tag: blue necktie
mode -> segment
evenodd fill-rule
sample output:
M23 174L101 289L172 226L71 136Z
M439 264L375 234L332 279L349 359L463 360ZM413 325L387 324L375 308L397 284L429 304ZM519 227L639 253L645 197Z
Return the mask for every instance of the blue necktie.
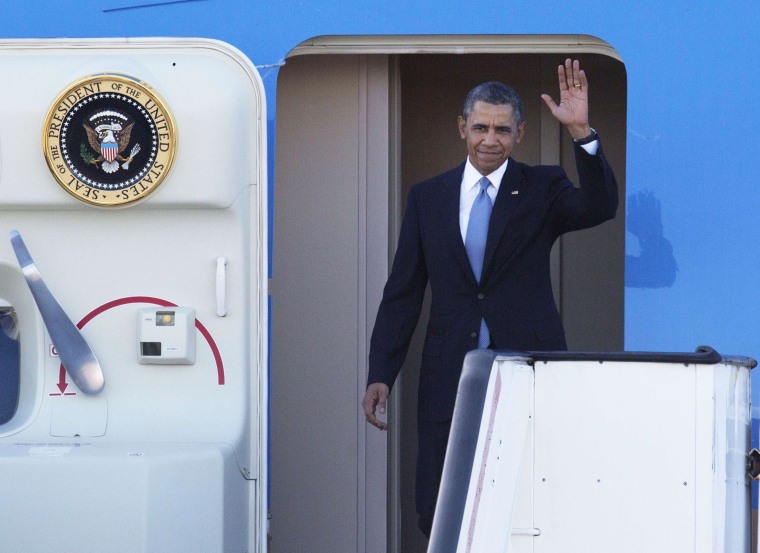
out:
M492 203L486 189L492 184L486 177L482 177L479 182L480 190L471 208L465 241L465 246L467 254L477 281L480 282L483 266L489 222L492 210ZM490 342L490 334L484 320L482 318L478 343L478 348L486 348Z

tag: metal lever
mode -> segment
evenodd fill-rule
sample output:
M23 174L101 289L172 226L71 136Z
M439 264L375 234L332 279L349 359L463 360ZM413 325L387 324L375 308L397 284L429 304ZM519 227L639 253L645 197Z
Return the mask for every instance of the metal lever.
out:
M63 365L77 387L84 393L90 395L98 394L104 388L104 377L100 364L79 330L62 308L45 283L18 231L10 231L9 237L23 274L41 314L46 327Z

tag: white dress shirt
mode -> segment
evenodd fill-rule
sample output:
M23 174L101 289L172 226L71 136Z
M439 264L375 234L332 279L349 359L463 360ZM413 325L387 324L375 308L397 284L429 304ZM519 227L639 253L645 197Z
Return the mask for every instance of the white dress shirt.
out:
M459 217L460 229L463 241L465 240L470 213L473 204L480 191L479 181L484 176L473 166L468 157L465 167L460 188ZM509 160L507 159L502 165L493 172L485 176L490 180L491 184L486 191L491 199L492 205L495 200L502 179L506 171Z

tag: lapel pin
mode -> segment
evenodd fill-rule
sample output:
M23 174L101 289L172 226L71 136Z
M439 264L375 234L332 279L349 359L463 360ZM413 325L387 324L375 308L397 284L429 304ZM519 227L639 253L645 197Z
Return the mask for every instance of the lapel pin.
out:
M514 190L510 193L513 195L515 195L519 194L519 191L518 190Z

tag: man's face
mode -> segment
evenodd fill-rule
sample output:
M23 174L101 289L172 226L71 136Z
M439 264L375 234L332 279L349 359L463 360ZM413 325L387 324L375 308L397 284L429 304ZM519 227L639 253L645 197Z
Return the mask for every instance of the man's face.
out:
M487 175L494 171L509 157L514 146L521 141L525 130L525 123L517 124L511 104L495 105L480 101L476 101L466 121L461 115L458 121L461 138L465 140L470 161L477 170L483 175Z

